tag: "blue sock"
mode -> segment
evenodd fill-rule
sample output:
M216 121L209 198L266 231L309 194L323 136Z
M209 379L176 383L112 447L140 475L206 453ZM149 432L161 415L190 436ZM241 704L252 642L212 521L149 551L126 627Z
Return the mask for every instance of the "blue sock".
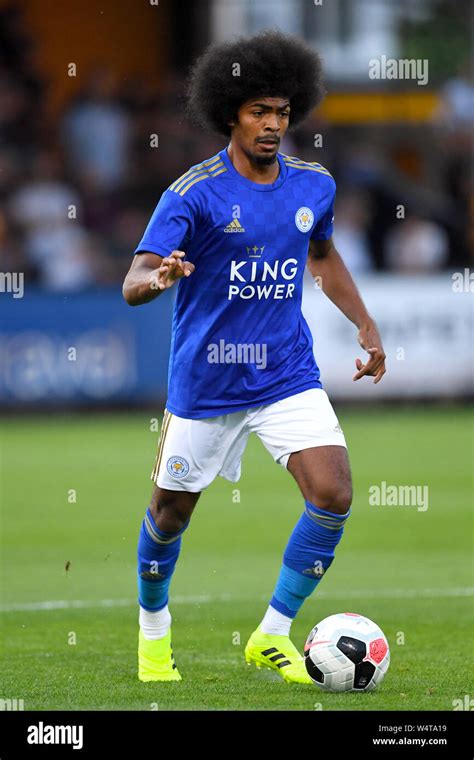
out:
M288 617L294 618L304 601L314 590L334 559L334 551L342 536L345 522L350 514L350 509L343 516L319 508L308 501L305 501L306 508L291 535L283 557L283 563L270 605L279 612Z
M182 528L175 533L165 532L158 528L149 509L148 508L140 530L138 546L138 600L141 607L149 611L157 611L165 607L168 603L168 591L172 575L179 555L181 543L181 535L188 526L190 519L188 519Z

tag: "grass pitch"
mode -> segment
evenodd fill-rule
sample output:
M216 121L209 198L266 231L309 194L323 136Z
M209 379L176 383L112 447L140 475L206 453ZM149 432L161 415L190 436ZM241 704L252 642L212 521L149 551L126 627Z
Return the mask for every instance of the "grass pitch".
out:
M329 573L303 607L292 628L292 638L301 651L308 631L321 619L336 612L355 611L374 619L384 630L391 647L391 665L383 684L372 693L327 694L314 686L285 684L276 673L246 666L243 654L245 643L265 611L277 577L285 544L304 504L292 477L276 464L253 435L244 456L242 480L236 485L219 478L201 497L184 538L170 594L174 654L183 682L141 685L136 678L137 621L135 552L138 533L151 490L150 476L158 434L150 431L150 414L47 417L3 421L2 462L1 564L2 654L0 699L23 698L25 710L123 709L128 710L210 709L265 710L452 710L456 700L474 694L471 665L472 603L472 412L467 409L379 409L356 411L336 409L348 441L355 489L352 513ZM384 481L389 485L428 486L429 504L426 512L412 506L370 506L369 488Z

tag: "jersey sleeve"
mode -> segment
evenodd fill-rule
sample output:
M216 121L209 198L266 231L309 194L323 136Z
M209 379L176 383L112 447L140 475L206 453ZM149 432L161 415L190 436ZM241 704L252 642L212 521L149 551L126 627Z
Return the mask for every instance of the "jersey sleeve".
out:
M334 209L334 204L336 192L336 184L331 176L331 182L327 194L327 200L328 204L326 210L315 226L310 237L316 240L327 240L333 235Z
M167 257L174 249L179 249L194 237L195 223L195 213L192 207L183 197L168 189L163 194L149 221L144 234L133 254L148 251Z

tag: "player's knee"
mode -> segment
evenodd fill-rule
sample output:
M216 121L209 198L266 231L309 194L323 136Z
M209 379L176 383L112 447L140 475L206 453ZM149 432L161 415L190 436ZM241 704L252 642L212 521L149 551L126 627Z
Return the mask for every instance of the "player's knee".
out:
M324 493L319 495L316 504L319 508L338 514L345 514L350 508L352 501L352 486L350 482L336 483Z
M166 532L173 533L177 532L183 528L189 518L189 514L187 517L185 514L168 508L161 510L159 521L160 528Z
M179 492L165 491L157 488L152 497L150 508L151 512L158 527L165 532L176 532L182 529L190 518L198 498L199 494L192 494L185 492Z

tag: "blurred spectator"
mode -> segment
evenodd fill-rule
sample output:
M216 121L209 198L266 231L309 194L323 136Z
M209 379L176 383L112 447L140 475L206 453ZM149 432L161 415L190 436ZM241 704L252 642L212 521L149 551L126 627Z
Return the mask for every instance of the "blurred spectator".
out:
M137 240L141 239L144 230L148 222L148 214L142 209L131 206L124 209L122 213L118 216L110 237L110 252L113 257L117 266L117 274L119 279L120 273L126 272L130 265L133 253L137 245Z
M449 266L454 267L461 267L474 260L473 221L474 194L472 164L474 113L474 76L471 63L467 62L461 67L457 76L447 81L440 91L440 106L434 116L436 146L441 162L441 186L445 187L452 204L451 212L447 225L450 247Z
M367 195L360 191L340 191L336 199L334 237L335 244L350 272L355 275L373 270L373 264L366 230L370 219L370 209Z
M0 199L5 199L13 190L16 185L22 178L22 168L20 158L18 153L5 145L6 146L0 147Z
M447 261L448 253L448 236L441 226L433 222L414 216L412 216L398 222L388 233L386 245L386 259L391 269L399 273L410 273L414 274L434 272L440 270Z
M17 145L25 142L27 130L30 125L28 124L29 108L27 94L25 89L21 83L4 70L0 69L0 140L2 144Z
M472 133L474 122L474 75L470 63L466 63L460 70L458 76L447 81L440 90L441 104L436 116L440 123L446 126L450 129L464 131Z
M95 271L88 247L88 235L78 220L81 208L79 196L75 190L60 179L60 166L58 157L54 152L44 150L37 155L31 178L13 194L9 206L11 217L23 234L25 251L32 264L38 269L41 284L50 289L77 289L93 284L95 280Z
M0 270L3 272L12 272L23 273L27 280L30 282L37 280L37 272L35 268L25 255L24 249L20 244L18 235L11 221L4 210L0 210Z
M110 70L105 67L98 67L90 74L87 86L79 98L64 114L61 127L62 140L68 163L72 171L80 178L85 175L89 181L94 181L100 188L111 188L123 182L126 176L130 130L129 117L120 103L117 93L117 80Z

